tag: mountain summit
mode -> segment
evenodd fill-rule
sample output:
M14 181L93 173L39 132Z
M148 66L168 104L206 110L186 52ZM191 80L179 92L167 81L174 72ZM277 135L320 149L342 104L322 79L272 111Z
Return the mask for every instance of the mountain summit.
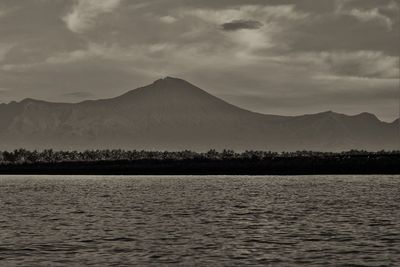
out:
M291 117L259 114L232 105L181 79L168 77L158 80L149 85L130 91L120 96L109 99L86 101L74 104L48 102L31 99L0 105L0 149L13 149L17 148L38 149L50 148L57 149L99 149L112 148L158 150L179 150L188 149L202 151L210 149L261 150L286 151L303 150L336 151L355 149L377 150L386 149L396 149L398 129L393 124L382 122L372 114L364 113L352 116L331 112Z

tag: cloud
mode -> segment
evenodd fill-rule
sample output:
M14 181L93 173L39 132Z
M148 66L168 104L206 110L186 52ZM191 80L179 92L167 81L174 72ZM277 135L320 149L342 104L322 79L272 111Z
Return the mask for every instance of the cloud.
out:
M47 58L44 63L55 64L60 64L76 62L96 55L97 50L95 46L91 44L89 44L86 49L72 50L74 51L64 52L58 53Z
M284 64L292 64L292 66L301 66L309 68L315 76L321 75L325 77L329 76L378 79L399 79L399 58L395 56L391 56L387 55L382 52L363 50L361 51L341 51L307 52L302 52L292 53L285 55L275 56L269 57L270 60Z
M250 20L233 20L235 21L228 22L221 25L223 30L228 31L235 31L245 29L257 29L261 28L263 24L258 21Z
M373 51L359 51L357 52L348 52L324 53L322 57L324 61L334 73L343 76L349 76L373 78L392 79L399 79L399 61L398 57L385 55L381 52Z
M169 16L164 16L160 17L160 21L164 23L171 24L176 22L178 20L175 17L171 16L167 15Z
M247 21L251 18L260 22L260 23L265 21L270 22L277 20L298 20L306 18L308 14L304 12L296 10L294 5L241 5L233 8L219 9L218 10L212 9L203 8L193 9L186 8L181 11L181 14L190 15L197 17L205 21L221 24L225 23L228 21Z
M0 43L0 62L4 59L7 53L12 49L14 45L12 44Z
M294 24L288 25L285 32L277 36L280 42L287 45L293 51L299 52L300 51L314 52L329 51L358 51L363 50L380 51L393 56L398 55L399 51L398 49L399 41L397 36L398 27L398 23L393 25L393 29L389 30L386 25L372 21L361 21L355 17L347 14L329 14L325 15L319 15L315 16L310 19Z
M77 0L74 5L71 12L66 15L63 19L70 30L77 33L81 33L86 31L93 27L96 23L96 18L101 15L105 13L112 12L116 8L117 8L122 0Z
M336 4L337 4L335 12L337 14L353 16L362 22L374 22L379 23L391 30L395 21L397 17L399 7L394 1L388 0L375 1L367 0L359 1L361 0L336 0Z
M214 52L225 53L225 58L235 59L242 64L246 64L250 60L257 60L254 54L257 50L263 50L267 52L278 47L282 49L287 45L281 41L275 36L285 33L287 25L306 19L310 15L305 12L295 9L295 5L259 5L246 5L228 6L229 8L212 9L208 8L182 8L177 11L177 15L184 21L187 21L195 26L191 36L197 35L199 41L210 47L215 47ZM252 29L259 29L256 31L250 31ZM215 55L209 54L213 59ZM221 27L223 31L218 31ZM242 31L247 28L248 31Z
M17 8L19 7L11 7L1 6L0 4L0 19L4 18L5 17L11 13L19 9Z
M59 53L54 55L47 58L44 63L55 64L65 64L100 59L106 60L121 61L119 62L128 61L132 61L149 57L153 54L159 55L160 52L169 50L175 47L165 43L142 45L121 46L115 43L110 45L92 42L89 42L86 48L72 51Z
M376 8L368 10L356 9L351 9L348 13L363 22L374 21L381 23L386 26L390 29L392 28L392 21L390 18L379 13L379 10Z
M336 8L335 9L336 11L345 10L350 10L355 8L370 9L376 8L383 9L387 9L398 10L398 1L396 0L334 0Z

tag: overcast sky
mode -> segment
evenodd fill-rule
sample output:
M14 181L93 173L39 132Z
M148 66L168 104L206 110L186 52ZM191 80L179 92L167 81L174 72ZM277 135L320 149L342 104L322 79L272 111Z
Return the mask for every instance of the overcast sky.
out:
M75 0L0 0L0 102L18 101L27 97L52 101L77 102L82 100L112 97L146 84L164 76L171 76L185 79L217 96L242 107L258 112L288 115L319 112L329 110L350 114L355 114L366 111L374 113L383 120L392 121L398 116L399 82L399 0L393 0Z

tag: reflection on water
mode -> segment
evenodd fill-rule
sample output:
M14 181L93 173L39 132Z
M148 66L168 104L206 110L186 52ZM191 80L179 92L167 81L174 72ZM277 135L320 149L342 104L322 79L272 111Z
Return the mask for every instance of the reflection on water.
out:
M255 265L288 266L400 266L400 176L337 176L287 177L49 177L20 177L0 176L0 266L101 266L163 265L232 266Z

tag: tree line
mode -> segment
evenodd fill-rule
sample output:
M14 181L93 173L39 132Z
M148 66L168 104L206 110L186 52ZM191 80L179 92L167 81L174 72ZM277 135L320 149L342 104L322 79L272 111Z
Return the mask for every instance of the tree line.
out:
M31 151L24 149L17 149L13 151L0 151L0 164L4 165L13 164L57 163L68 162L98 162L105 161L109 162L114 161L138 161L142 160L153 161L220 161L234 160L257 161L288 158L343 159L353 157L361 157L368 158L393 156L400 157L400 151L386 151L370 152L362 150L353 150L339 153L331 152L300 151L294 152L281 152L281 153L269 151L252 151L236 152L228 149L219 151L213 149L206 152L196 152L187 150L181 151L138 151L134 150L130 151L118 149L110 150L96 150L74 151L56 151L49 149L40 151L36 150Z

